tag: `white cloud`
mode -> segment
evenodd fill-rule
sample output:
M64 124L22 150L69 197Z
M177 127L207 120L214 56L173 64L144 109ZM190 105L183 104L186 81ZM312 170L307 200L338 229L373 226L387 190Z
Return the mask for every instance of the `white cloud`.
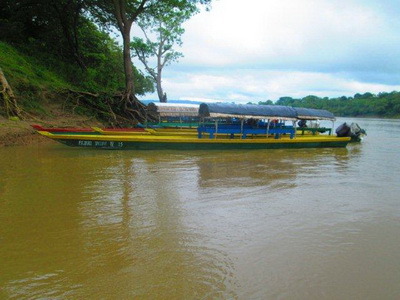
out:
M324 63L328 63L340 58L354 55L354 49L362 47L369 48L377 48L371 42L377 39L384 31L386 37L390 32L387 25L370 7L360 6L350 1L322 1L304 0L300 1L284 0L277 1L259 0L249 0L245 2L237 0L216 1L211 11L199 14L187 23L183 51L186 57L183 61L188 64L208 66L225 66L241 64L256 64L256 63L287 66L297 62L308 62L317 60Z
M234 100L238 101L275 100L282 96L304 97L309 94L324 96L352 95L358 92L375 92L396 90L400 89L400 55L400 20L392 11L399 11L400 3L388 0L279 0L214 0L211 11L200 13L187 22L182 51L185 56L178 64L173 64L164 70L164 88L170 99L187 98L204 98ZM152 98L152 94L145 98Z
M308 72L257 70L247 69L249 70L239 70L225 74L222 70L219 74L208 75L200 73L187 73L179 72L175 73L170 77L164 80L164 88L168 93L168 99L212 99L216 101L232 101L245 103L250 101L255 102L268 100L269 99L274 101L283 96L302 97L309 95L316 95L322 97L352 96L356 93L364 93L367 91L374 93L378 93L384 91L400 90L400 84L396 85L388 85L372 83L367 83L348 78L342 74L333 73L335 74ZM155 99L155 97L145 97L148 99Z

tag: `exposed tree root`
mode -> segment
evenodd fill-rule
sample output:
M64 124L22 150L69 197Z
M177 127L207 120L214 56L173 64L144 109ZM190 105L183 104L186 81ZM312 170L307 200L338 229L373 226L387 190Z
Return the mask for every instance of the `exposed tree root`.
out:
M69 89L65 89L58 92L64 99L63 110L69 109L76 113L85 113L105 122L114 127L130 127L146 121L154 121L158 119L154 116L148 114L146 106L137 99L134 95L116 94L111 95L107 94L99 94L82 91L78 91ZM0 109L3 105L6 117L17 117L21 119L28 119L40 121L30 114L24 111L18 106L17 99L8 83L4 74L0 67Z
M94 113L98 119L102 120L115 127L120 127L133 126L146 121L154 121L158 119L154 116L147 113L147 107L134 96L130 95L118 94L111 95L90 93L83 91L69 90L60 91L64 95L65 101L63 105L64 109L68 108L75 112L78 109L86 108L90 113Z
M12 117L16 117L23 118L22 114L23 112L20 108L17 103L17 100L14 94L10 85L9 85L7 80L1 68L0 69L0 100L2 100L0 105L4 106L5 111L8 118Z

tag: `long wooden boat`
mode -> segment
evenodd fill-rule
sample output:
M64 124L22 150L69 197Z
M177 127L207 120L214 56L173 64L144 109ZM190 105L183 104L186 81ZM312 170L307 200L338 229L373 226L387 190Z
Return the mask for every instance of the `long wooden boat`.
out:
M97 127L92 127L95 132L99 134L106 135L145 135L168 136L185 136L196 137L198 136L197 129L197 128L188 129L184 129L176 128L175 129L169 128L168 129L164 128L144 128L143 131L135 131L137 132L130 131L126 131L122 130L117 132L115 131L111 131L106 129L102 129Z
M54 127L46 128L36 124L30 126L39 131L46 131L55 134L129 134L142 133L142 134L146 132L144 128L139 127L135 128L100 128L96 127L88 128L58 127Z
M69 146L78 147L109 149L130 149L143 150L164 149L187 150L194 149L198 150L249 149L272 149L344 147L350 142L350 137L340 137L322 134L312 135L298 135L296 124L300 117L309 119L321 117L321 111L314 111L304 110L301 114L293 108L280 106L239 105L235 104L218 103L208 104L204 103L199 106L198 116L201 122L195 131L170 130L166 131L146 128L144 132L121 131L113 131L96 128L94 134L87 133L59 134L43 131L37 131L42 135ZM291 121L292 125L287 126L284 121ZM333 119L331 115L325 115L326 119Z
M137 128L106 128L92 127L93 132L95 132L99 134L108 135L128 135L147 134L152 134L149 132L144 128L139 127Z
M195 128L189 130L185 129L179 129L179 128L172 130L173 129L164 130L164 128L161 129L145 128L141 131L128 131L122 130L118 131L114 131L106 129L102 129L97 127L92 127L94 131L96 134L109 135L150 135L169 136L173 135L178 136L190 136L195 137L199 134L197 134L197 129Z
M56 128L50 127L41 127L43 126L36 124L34 124L30 126L32 127L38 131L45 131L53 133L60 133L64 132L68 133L77 132L79 133L86 132L94 133L94 130L91 128L81 128L65 127L59 128L61 127Z
M252 138L240 139L218 138L200 138L179 136L133 135L90 135L84 134L80 135L72 134L71 135L65 134L61 135L57 134L53 134L45 131L38 131L42 135L52 139L68 146L79 147L109 149L124 149L147 150L165 149L186 150L212 150L235 149L268 149L313 148L336 147L346 147L351 138L347 137L337 137L324 135L314 136L305 136L292 139L288 136L282 137L278 139L272 137L266 138Z

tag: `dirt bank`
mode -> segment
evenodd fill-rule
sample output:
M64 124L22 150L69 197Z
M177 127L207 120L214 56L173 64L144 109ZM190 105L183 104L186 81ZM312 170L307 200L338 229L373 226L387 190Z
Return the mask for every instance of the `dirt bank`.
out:
M37 124L48 127L80 127L103 126L101 123L88 117L65 113L57 113L50 117L40 118L35 118L23 120L10 120L0 116L0 147L9 146L15 146L54 142L38 134L31 126L33 124Z

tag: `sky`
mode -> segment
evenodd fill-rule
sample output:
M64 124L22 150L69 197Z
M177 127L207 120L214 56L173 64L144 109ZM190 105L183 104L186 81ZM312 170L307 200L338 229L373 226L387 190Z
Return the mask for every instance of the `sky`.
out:
M275 101L282 97L302 98L308 95L327 97L352 96L357 93L370 92L374 93L400 91L400 6L400 1L395 0L213 0L210 11L203 10L184 24L183 46L175 48L185 55L177 63L173 63L163 69L163 88L170 100L224 101L242 103L271 100ZM148 94L139 98L145 100L158 99L156 94ZM133 60L135 65L142 69L140 62Z

